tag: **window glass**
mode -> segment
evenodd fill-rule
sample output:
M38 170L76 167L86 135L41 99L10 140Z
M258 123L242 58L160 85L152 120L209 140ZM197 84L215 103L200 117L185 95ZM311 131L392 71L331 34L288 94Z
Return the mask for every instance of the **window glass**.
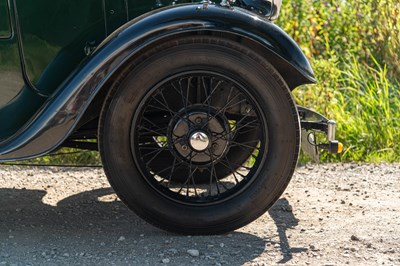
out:
M0 0L0 38L9 38L11 35L11 31L9 17L9 12L8 7L7 0Z

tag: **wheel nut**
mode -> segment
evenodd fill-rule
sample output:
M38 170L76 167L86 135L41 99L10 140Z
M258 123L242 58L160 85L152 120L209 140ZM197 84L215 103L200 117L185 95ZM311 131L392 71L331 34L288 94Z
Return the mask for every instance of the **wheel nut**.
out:
M202 122L202 118L201 117L197 117L195 120L196 123L199 124Z
M188 149L188 146L186 145L182 145L181 148L184 152L185 151Z
M213 143L212 146L212 148L214 151L218 149L219 145L217 143Z

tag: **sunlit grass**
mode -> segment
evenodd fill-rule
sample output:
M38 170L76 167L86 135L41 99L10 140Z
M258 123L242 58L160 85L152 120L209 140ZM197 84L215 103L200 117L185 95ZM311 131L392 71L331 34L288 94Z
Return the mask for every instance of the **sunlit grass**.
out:
M345 152L341 155L333 155L323 154L322 159L328 161L367 161L372 162L385 161L389 162L400 161L400 134L400 5L399 1L389 0L326 1L318 0L313 1L294 0L283 1L282 12L277 24L287 31L301 47L310 59L319 84L308 86L303 86L295 91L295 97L298 103L316 110L337 121L338 125L337 136L345 145Z
M333 61L331 68L326 68L326 63L317 62L319 75L329 78L328 84L321 83L317 85L302 87L295 92L296 102L310 107L325 114L330 118L338 122L337 137L345 146L344 154L334 155L323 154L322 158L329 161L367 161L371 162L386 161L391 162L400 160L400 82L388 80L388 69L375 61L375 66L370 66L359 63L352 57L342 70L338 70ZM318 68L324 66L325 70Z

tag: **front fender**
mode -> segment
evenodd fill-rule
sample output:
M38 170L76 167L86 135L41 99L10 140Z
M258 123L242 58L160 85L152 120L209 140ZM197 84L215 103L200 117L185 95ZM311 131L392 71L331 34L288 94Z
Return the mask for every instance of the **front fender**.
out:
M212 5L205 3L203 4L196 4L184 5L173 7L168 7L148 13L124 25L108 37L98 48L99 49L109 45L117 39L120 41L117 45L122 45L130 43L142 43L149 44L166 37L180 33L187 32L209 31L232 34L255 42L270 52L267 56L274 55L274 60L278 60L277 65L279 72L281 66L281 74L286 80L284 71L297 72L292 74L296 75L297 81L289 81L291 90L300 85L308 83L315 83L314 73L306 57L294 40L281 29L272 22L262 18L247 10L240 8L231 8ZM284 68L280 65L285 63L288 65ZM136 52L141 48L136 46Z
M288 84L292 89L295 85L315 82L312 70L308 61L297 45L285 32L275 25L246 10L238 8L229 8L203 3L169 7L157 10L141 16L121 27L106 39L102 43L86 61L78 67L47 101L37 114L20 130L10 138L0 144L0 161L32 158L49 152L61 144L69 135L75 127L91 102L107 81L126 61L146 47L163 39L183 33L214 32L233 35L257 43L257 47L263 47L267 51L266 56L270 56L277 61L270 62L282 71L284 70L297 79L286 79Z

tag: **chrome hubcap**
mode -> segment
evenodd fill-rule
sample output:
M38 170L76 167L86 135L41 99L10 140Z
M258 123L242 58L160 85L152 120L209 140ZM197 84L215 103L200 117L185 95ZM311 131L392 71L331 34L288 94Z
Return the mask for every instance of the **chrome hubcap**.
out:
M190 137L190 144L193 149L197 151L204 151L209 145L210 141L206 133L199 131L195 131Z

